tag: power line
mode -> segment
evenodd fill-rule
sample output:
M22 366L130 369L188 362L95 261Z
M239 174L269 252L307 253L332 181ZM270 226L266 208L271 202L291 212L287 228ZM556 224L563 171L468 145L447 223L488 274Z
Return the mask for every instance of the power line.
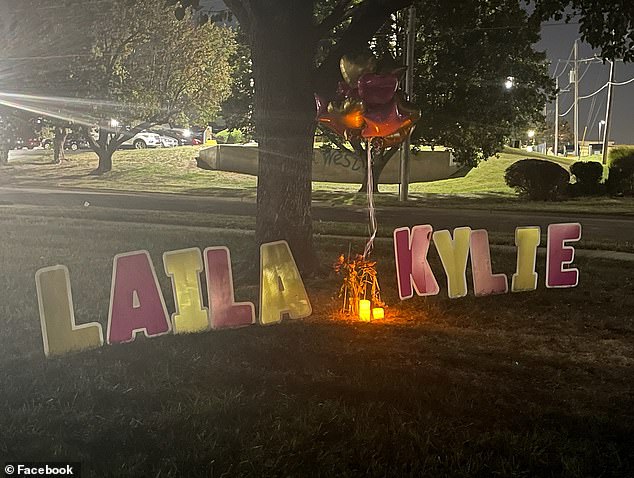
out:
M601 92L610 85L615 86L623 86L634 82L634 78L621 82L612 82L608 81L600 88L594 92L588 95L580 96L579 99L587 99L593 97ZM563 114L560 114L560 117L566 116L573 108L574 104Z

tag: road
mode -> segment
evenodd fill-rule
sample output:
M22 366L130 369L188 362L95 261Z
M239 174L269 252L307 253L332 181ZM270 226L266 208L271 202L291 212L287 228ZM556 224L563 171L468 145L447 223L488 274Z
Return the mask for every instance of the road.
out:
M550 223L578 222L582 223L584 239L589 241L634 242L634 217L629 217L522 212L475 210L447 210L438 208L406 207L387 207L378 209L378 219L381 224L396 227L430 223L436 230L464 226L487 229L490 233L512 233L517 226L539 226L545 229ZM256 208L254 202L207 197L152 193L105 192L82 190L36 189L0 187L0 204L7 205L13 204L51 206L62 208L81 206L88 202L92 207L138 210L178 211L245 216L255 216ZM337 207L316 203L312 206L314 220L364 224L368 221L366 209L358 207Z

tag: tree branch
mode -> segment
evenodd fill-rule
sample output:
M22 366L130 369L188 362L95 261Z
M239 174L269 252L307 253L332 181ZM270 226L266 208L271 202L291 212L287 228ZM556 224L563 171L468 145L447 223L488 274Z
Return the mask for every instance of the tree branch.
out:
M367 48L367 43L388 19L390 15L412 4L413 0L365 0L353 8L350 14L352 21L337 43L331 50L326 58L316 70L314 77L314 83L316 91L327 96L335 90L339 77L339 65L341 57L346 54Z
M250 32L252 28L255 23L255 18L253 10L250 6L250 2L243 0L225 0L224 4L225 3L235 16L242 27L245 31Z
M328 34L333 28L341 23L345 20L350 17L354 10L350 8L354 1L355 0L339 0L330 14L319 24L314 27L318 38L321 38Z
M119 134L111 140L108 146L108 150L114 152L126 141L130 139L140 132L158 124L167 123L172 116L177 112L175 111L168 111L164 114L160 113L141 123L127 131Z

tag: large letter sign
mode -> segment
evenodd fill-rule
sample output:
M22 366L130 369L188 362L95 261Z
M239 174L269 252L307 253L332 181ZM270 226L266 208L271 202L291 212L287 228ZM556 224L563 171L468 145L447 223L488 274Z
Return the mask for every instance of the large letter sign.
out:
M203 256L198 248L194 248L165 252L163 258L165 272L171 279L176 311L170 319L153 264L147 251L138 251L115 255L113 262L110 301L106 339L108 344L134 342L137 333L142 332L149 338L171 333L182 334L248 326L255 323L255 305L250 302L235 303L230 253L226 246L206 248ZM35 277L45 355L49 357L103 346L104 340L101 326L98 322L79 325L75 323L68 270L62 265L38 270ZM311 316L312 308L301 277L289 247L285 241L261 245L261 264L260 325L279 323L286 314L293 320ZM206 272L209 311L203 304L201 277L204 268Z
M280 322L285 313L292 319L306 318L312 314L311 305L298 269L288 244L284 241L262 244L260 255L261 270L260 285L260 325L266 325Z
M203 270L203 264L200 250L196 248L182 250L163 253L163 261L166 274L171 277L176 309L172 317L174 333L178 334L202 332L208 330L210 326L207 308L203 307L200 279L200 274Z
M468 292L466 276L466 270L469 254L471 229L467 227L454 229L454 238L452 239L451 234L448 230L438 231L433 234L433 239L445 270L448 284L448 294L450 298L458 298L466 296Z
M515 241L517 248L517 268L516 272L512 277L512 291L517 292L532 291L537 289L538 275L535 271L536 265L537 249L541 240L539 227L521 227L516 229L515 237Z
M113 263L113 268L107 340L109 344L129 342L134 340L137 332L142 332L148 337L160 336L171 332L171 324L153 265L147 251L138 251L115 256Z
M508 282L506 274L493 274L492 269L488 234L486 230L476 230L471 232L471 257L474 291L475 296L483 296L499 294L504 294L508 292Z
M566 246L565 243L579 241L581 237L581 225L577 223L569 224L554 224L549 226L548 231L547 256L546 279L546 286L549 288L561 288L576 287L578 284L579 271L575 268L564 269L564 266L571 264L574 258L574 248L570 246Z
M398 287L401 300L412 298L414 289L419 296L437 295L440 289L432 270L427 260L428 251L430 246L433 229L430 225L422 225L413 227L410 234L410 228L399 228L394 231L394 245Z
M235 303L233 281L229 249L225 247L207 248L204 253L207 276L207 283L212 327L213 329L234 328L252 325L255 321L255 311L254 304L250 302Z
M89 323L81 325L76 325L68 270L65 266L59 265L38 270L36 274L36 284L44 349L46 357L55 356L87 349L101 347L103 343L102 326L98 323Z

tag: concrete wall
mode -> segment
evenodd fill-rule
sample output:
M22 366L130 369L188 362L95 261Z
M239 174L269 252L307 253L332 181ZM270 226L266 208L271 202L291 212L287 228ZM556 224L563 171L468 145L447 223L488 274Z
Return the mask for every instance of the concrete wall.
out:
M361 183L364 179L362 159L350 153L335 149L327 150L315 149L313 163L313 181L353 183ZM213 147L205 148L200 151L199 166L205 169L217 170L257 175L258 150L257 146L227 145L220 145ZM410 182L425 182L446 179L457 173L460 167L454 164L450 153L445 151L424 151L411 155ZM397 153L387 165L381 176L381 184L399 183L399 154Z

